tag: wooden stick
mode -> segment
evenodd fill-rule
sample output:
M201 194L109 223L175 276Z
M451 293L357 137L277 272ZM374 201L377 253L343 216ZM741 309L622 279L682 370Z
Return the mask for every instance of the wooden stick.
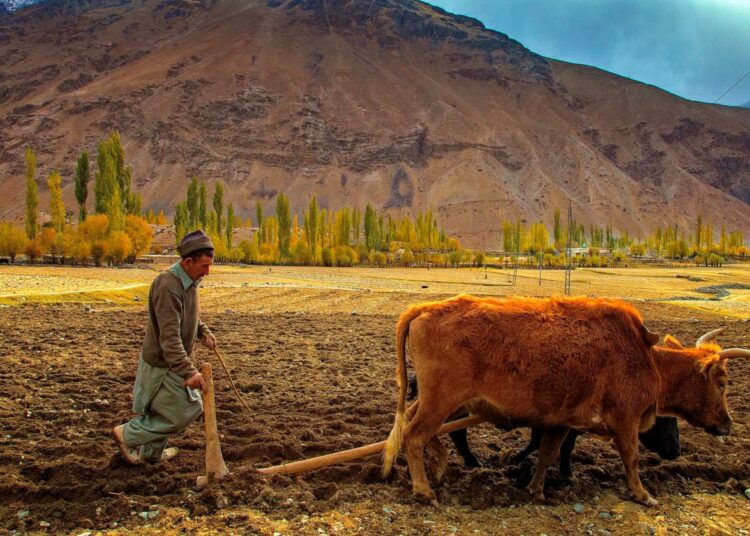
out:
M214 481L219 480L229 473L222 455L217 425L214 386L212 375L212 368L210 363L204 363L201 368L201 373L206 384L206 389L203 394L204 414L206 441L206 475L198 476L196 484L198 489L202 489Z
M369 455L381 452L385 446L386 440L376 443L348 450L320 456L291 463L268 467L257 470L263 474L281 474L290 475L322 468L332 465L353 461ZM438 431L436 435L448 433L464 428L471 427L484 421L485 419L479 416L471 416L462 419L445 423Z

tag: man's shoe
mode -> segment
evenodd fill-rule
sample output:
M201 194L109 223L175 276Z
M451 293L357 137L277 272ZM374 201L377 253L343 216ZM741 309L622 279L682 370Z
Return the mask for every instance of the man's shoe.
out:
M138 452L136 449L127 447L123 438L124 425L120 425L113 428L112 433L113 438L117 445L121 456L125 462L131 465L138 465L140 462Z
M161 455L158 460L154 460L145 456L142 450L140 453L139 458L141 463L148 463L153 464L170 460L178 454L179 450L177 447L168 447L163 450Z
M176 447L169 447L164 449L161 456L161 460L159 461L168 461L175 457L179 453L179 449Z

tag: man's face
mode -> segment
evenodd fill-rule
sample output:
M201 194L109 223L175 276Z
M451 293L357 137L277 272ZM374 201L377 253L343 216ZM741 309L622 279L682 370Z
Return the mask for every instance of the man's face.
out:
M209 256L204 255L195 260L190 257L182 260L181 265L190 278L194 281L201 279L209 274L210 267L213 263L213 258Z

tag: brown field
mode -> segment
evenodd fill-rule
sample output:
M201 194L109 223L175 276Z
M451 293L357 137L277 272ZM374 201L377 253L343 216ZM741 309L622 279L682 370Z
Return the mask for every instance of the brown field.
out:
M216 267L202 289L203 316L218 337L239 387L255 414L244 413L222 371L216 371L218 418L225 461L234 475L205 492L195 491L195 477L203 472L203 429L198 422L173 443L183 450L177 459L161 466L128 468L112 462L114 449L108 430L128 417L135 366L146 320L145 301L150 281L163 266L121 269L26 267L0 267L0 327L3 337L0 407L0 532L29 531L73 533L104 531L143 534L168 532L270 534L747 534L750 526L750 441L750 362L732 361L730 403L735 423L731 437L716 438L681 422L682 458L666 463L643 451L640 475L661 506L650 510L627 501L623 471L614 447L593 438L581 438L573 455L573 481L565 484L552 469L548 478L548 505L532 505L525 490L534 458L515 466L502 463L503 454L525 445L528 430L500 433L487 424L471 429L469 439L484 467L470 470L454 455L439 495L439 509L413 500L404 459L399 460L397 475L387 482L378 479L379 459L374 457L293 477L261 477L255 468L346 449L384 439L391 426L396 399L394 341L395 318L407 304L446 297L462 292L484 295L548 295L562 292L563 272L539 272L520 270L516 287L509 284L507 270L336 269L277 267ZM573 293L628 298L642 311L650 329L690 342L712 328L727 326L719 341L724 346L750 346L750 290L729 288L719 299L696 288L750 282L750 266L717 269L682 269L576 270L573 274ZM204 348L198 348L197 361L212 358Z

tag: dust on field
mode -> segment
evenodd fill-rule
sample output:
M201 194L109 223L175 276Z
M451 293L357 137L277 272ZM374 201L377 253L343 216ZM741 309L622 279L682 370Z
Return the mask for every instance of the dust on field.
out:
M132 468L118 464L109 430L129 417L130 395L146 318L144 301L108 304L100 296L92 304L26 304L0 309L0 328L3 334L0 410L0 531L25 530L78 533L95 529L157 534L166 531L304 534L411 534L626 533L741 534L750 524L750 500L743 495L750 482L750 363L735 360L730 364L731 388L729 400L735 422L731 437L714 438L681 422L682 458L662 463L656 455L643 452L640 465L644 484L661 502L652 510L627 501L623 469L613 446L590 438L580 438L573 456L573 480L565 483L553 468L548 478L549 505L532 505L524 488L530 478L533 459L519 464L503 464L504 454L525 445L527 431L500 432L485 424L469 430L469 439L484 467L470 470L452 455L444 486L438 489L441 505L438 509L413 500L403 457L390 481L380 481L378 456L293 477L258 475L256 468L351 448L384 439L391 427L396 398L394 343L395 316L407 304L465 291L480 294L506 293L505 273L484 279L483 270L467 272L463 285L453 271L337 271L223 267L205 281L203 316L217 335L239 389L255 412L248 414L236 400L222 371L215 365L218 417L224 457L233 475L204 492L195 492L195 478L204 472L203 424L197 423L173 442L182 450L177 459L163 465ZM744 319L667 302L635 301L652 330L675 335L686 344L720 324L728 327L719 342L726 346L750 346L749 324ZM153 270L139 274L122 269L113 280L123 286L153 277ZM689 282L680 278L662 296L717 282ZM197 359L212 358L202 347ZM53 270L38 277L62 277ZM634 293L636 300L652 298Z

